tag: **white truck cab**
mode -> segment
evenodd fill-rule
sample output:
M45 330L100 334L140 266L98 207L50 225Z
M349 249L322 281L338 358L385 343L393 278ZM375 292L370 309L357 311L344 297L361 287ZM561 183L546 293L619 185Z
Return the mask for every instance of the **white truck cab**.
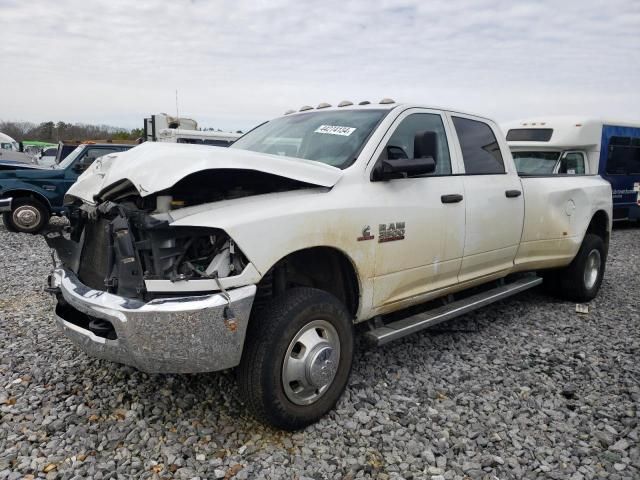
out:
M378 346L540 284L539 271L555 293L580 303L594 298L602 282L611 225L611 191L608 183L597 177L520 178L500 129L493 121L479 116L433 107L398 104L386 99L378 103L307 106L257 127L225 150L193 145L149 143L94 163L67 193L71 224L70 234L46 239L58 252L59 262L48 283L57 298L56 320L67 336L89 354L155 372L197 372L236 368L240 388L251 410L263 421L281 428L298 429L314 421L333 407L347 384L353 356L354 324L368 322L367 339Z

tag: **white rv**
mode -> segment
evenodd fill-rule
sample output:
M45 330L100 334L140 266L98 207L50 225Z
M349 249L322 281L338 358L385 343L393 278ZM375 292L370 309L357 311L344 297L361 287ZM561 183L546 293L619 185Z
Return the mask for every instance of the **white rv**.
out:
M144 119L144 139L147 141L176 143L199 144L226 147L230 145L242 135L238 133L234 133L217 131L206 131L198 130L198 125L196 121L190 118L178 117L172 117L166 114L162 113Z
M616 121L575 117L548 117L544 118L521 120L501 125L518 171L521 176L572 175L600 175L612 184L614 220L640 220L640 123L634 124Z
M0 133L0 161L21 162L31 162L31 156L21 151L19 142L4 133Z

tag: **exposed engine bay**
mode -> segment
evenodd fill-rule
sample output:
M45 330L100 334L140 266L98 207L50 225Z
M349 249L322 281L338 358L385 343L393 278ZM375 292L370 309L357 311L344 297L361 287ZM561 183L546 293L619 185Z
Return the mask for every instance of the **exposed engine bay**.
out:
M191 206L275 192L312 187L305 183L256 171L220 170L205 170L185 177L171 188L143 198L129 181L121 182L96 195L97 205L92 205L76 200L69 207L70 226L63 232L53 232L45 236L49 245L56 250L61 263L72 270L86 286L131 298L149 299L171 295L171 292L148 291L145 282L152 280L168 280L172 282L209 279L215 281L220 290L224 290L217 279L238 275L244 270L248 260L231 238L221 229L194 227L171 227L171 211Z

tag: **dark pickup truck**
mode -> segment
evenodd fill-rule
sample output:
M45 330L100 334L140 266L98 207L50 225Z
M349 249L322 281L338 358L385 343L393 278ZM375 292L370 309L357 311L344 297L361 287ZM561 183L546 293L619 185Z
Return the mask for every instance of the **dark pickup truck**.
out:
M0 162L0 208L6 228L14 232L37 233L47 226L51 215L62 215L65 211L63 204L64 195L80 175L95 159L104 155L125 151L136 145L128 144L101 143L86 143L78 145L64 160L50 168L29 164L12 162Z

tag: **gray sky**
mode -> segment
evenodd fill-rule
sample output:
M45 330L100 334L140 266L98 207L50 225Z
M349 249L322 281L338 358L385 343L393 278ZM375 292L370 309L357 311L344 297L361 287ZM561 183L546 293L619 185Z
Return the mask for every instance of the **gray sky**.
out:
M197 119L201 125L225 129L245 129L294 107L326 101L334 104L342 99L378 101L382 97L479 113L500 121L545 114L581 114L640 121L640 1L547 0L524 2L495 0L325 1L312 3L296 0L242 1L174 0L170 1L0 0L0 119L102 123L131 128L141 126L144 115L160 112L175 113L175 89L179 92L180 114Z

